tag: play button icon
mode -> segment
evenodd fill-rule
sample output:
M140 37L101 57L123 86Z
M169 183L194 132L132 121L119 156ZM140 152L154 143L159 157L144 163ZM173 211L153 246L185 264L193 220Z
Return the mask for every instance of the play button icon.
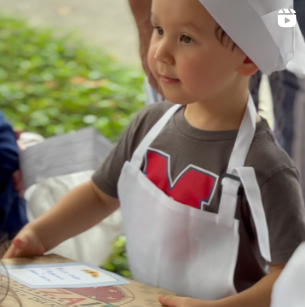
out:
M297 22L296 15L296 11L293 9L283 9L278 12L278 23L280 27L287 28L293 27L295 26Z

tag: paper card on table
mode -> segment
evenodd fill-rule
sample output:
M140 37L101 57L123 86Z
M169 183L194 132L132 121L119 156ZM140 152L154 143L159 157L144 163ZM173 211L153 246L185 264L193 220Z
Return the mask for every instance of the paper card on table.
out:
M48 264L46 265L42 264L7 266L7 270L11 278L30 288L37 289L44 288L42 289L53 288L77 288L96 287L129 284L129 282L125 280L120 276L104 270L85 262L74 262L70 263Z

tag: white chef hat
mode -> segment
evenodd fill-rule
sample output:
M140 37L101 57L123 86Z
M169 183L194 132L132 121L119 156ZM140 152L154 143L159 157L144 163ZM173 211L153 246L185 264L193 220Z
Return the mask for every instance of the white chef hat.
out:
M278 15L289 15L293 14L293 0L199 0L216 21L231 38L259 68L264 74L271 74L272 72L287 69L301 77L305 77L305 42L298 23L293 27L280 27L278 23Z

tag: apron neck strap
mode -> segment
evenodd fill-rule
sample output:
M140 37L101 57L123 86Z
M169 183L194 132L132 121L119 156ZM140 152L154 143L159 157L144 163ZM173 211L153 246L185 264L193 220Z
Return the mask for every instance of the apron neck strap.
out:
M222 193L220 201L219 210L219 214L229 217L234 219L236 212L238 193L240 186L240 180L234 178L233 172L235 168L240 167L244 167L245 161L247 157L249 150L253 140L256 128L256 118L257 114L251 94L249 92L249 96L247 105L240 128L238 132L236 140L232 151L227 170L226 176L222 177L221 183L222 187Z
M175 105L169 109L153 127L147 134L142 141L134 153L130 162L138 168L140 168L145 154L147 149L149 146L159 134L169 121L174 114L183 106L181 105Z
M253 219L255 226L258 239L258 243L261 255L267 261L271 261L269 238L269 233L264 208L262 202L260 190L256 179L255 170L251 167L245 167L244 165L255 134L256 126L256 118L257 114L252 97L249 93L249 98L247 106L237 137L230 159L226 176L224 176L221 182L222 186L222 191L218 215L223 218L235 219L239 191L242 183Z
M237 203L238 193L240 186L240 181L236 180L233 173L234 169L238 167L244 167L245 161L247 156L254 137L255 132L256 128L256 118L257 114L251 94L249 92L249 96L246 110L244 114L243 118L230 158L226 176L222 177L221 186L222 184L222 193L220 201L219 210L219 214L232 218L235 218Z
M244 166L245 161L254 136L256 127L256 116L257 114L252 97L249 92L249 97L246 110L240 127L234 147L232 152L227 171L228 174L231 174L233 169L236 167ZM140 169L146 151L149 146L166 125L171 118L183 105L175 105L169 109L153 127L144 138L132 156L131 163Z
M257 113L252 97L249 92L249 96L246 110L235 142L233 150L231 154L227 171L228 174L232 174L232 172L235 167L239 167L244 166L245 162L247 156L255 134L256 126L256 121Z

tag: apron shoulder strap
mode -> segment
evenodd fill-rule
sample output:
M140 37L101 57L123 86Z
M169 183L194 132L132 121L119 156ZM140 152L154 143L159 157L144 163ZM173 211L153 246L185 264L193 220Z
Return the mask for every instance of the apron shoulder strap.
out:
M253 167L240 167L235 169L239 176L243 185L245 192L249 205L254 222L258 238L258 242L260 250L262 256L266 261L271 262L270 246L269 239L269 234L264 207L263 207L260 190Z
M234 168L245 165L245 161L247 156L255 134L256 126L256 117L257 113L255 107L252 96L250 94L249 99L242 122L240 126L236 140L231 155L228 166L227 173L231 173Z
M266 261L270 262L271 260L269 237L269 233L264 208L262 202L260 190L257 181L254 169L251 167L238 167L233 169L233 174L239 177L241 181L230 177L225 177L222 181L222 193L219 210L219 216L228 217L234 219L236 212L238 193L241 183L242 183L250 209L254 222L257 235L260 252L262 256Z

